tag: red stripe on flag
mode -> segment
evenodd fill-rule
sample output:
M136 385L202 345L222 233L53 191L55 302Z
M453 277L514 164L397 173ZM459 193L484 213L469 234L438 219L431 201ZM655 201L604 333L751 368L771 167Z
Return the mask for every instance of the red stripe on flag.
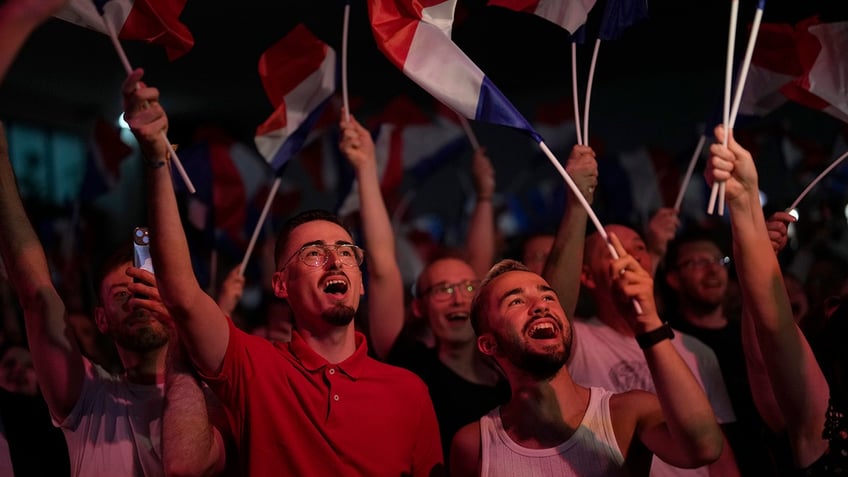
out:
M190 51L194 44L194 39L189 29L179 19L187 0L135 0L128 16L119 34L120 38L130 40L141 40L163 46L169 59L173 61Z

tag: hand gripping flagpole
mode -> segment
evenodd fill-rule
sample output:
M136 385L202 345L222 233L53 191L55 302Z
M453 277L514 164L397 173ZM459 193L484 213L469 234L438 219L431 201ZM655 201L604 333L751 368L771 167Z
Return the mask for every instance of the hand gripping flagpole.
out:
M118 55L127 75L129 75L134 71L119 40L116 31L106 15L101 13L101 17L105 27ZM177 169L187 188L192 195L197 191L187 174L177 155L173 146L168 139L164 131L161 132L162 136L167 145L169 154L172 159L172 162Z
M614 259L620 258L617 252L610 241L607 233L594 212L591 206L585 198L579 188L548 147L542 140L539 140L539 145L544 154L548 157L550 161L562 176L573 193L587 213L599 233L605 241ZM633 304L637 314L642 314L643 310L637 300L634 297Z

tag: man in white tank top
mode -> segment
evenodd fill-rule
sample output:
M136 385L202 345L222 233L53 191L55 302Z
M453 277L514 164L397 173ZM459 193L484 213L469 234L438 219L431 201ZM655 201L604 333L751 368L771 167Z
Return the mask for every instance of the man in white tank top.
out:
M483 282L472 304L471 319L478 337L478 348L502 368L511 386L511 400L474 423L464 426L453 438L450 462L450 476L604 476L647 475L651 452L682 467L695 467L715 461L721 453L722 435L706 396L667 338L655 332L656 340L644 351L657 384L657 394L640 391L614 393L598 388L588 388L575 384L565 366L572 345L572 329L556 294L545 280L516 261L504 260L493 267ZM610 235L620 257L612 266L618 289L640 305L642 314L633 313L631 324L638 335L664 329L655 309L650 275L624 250L616 236Z

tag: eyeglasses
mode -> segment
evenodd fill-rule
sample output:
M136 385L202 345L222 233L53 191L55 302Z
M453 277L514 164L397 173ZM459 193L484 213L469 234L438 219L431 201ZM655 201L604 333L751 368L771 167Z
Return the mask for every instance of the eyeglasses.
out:
M430 295L433 298L438 301L449 301L455 294L460 292L468 296L473 295L479 286L480 282L478 281L469 281L464 281L453 283L439 283L432 286L423 291L422 296Z
M330 252L333 252L342 265L346 267L356 267L362 264L364 257L364 250L357 246L352 244L327 245L319 243L314 244L308 244L302 247L289 258L281 270L286 268L291 261L296 257L304 264L311 267L323 267L328 261Z
M701 269L706 268L712 265L716 265L724 267L728 266L731 260L727 255L722 257L706 257L686 260L678 264L676 268L682 270Z

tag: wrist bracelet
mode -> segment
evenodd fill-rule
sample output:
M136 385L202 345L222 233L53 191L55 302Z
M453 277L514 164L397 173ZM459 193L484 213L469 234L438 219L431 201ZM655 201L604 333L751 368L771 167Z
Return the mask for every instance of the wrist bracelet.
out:
M662 341L668 339L673 339L674 333L668 322L664 322L661 326L651 331L637 335L635 337L638 345L642 350L649 348Z

